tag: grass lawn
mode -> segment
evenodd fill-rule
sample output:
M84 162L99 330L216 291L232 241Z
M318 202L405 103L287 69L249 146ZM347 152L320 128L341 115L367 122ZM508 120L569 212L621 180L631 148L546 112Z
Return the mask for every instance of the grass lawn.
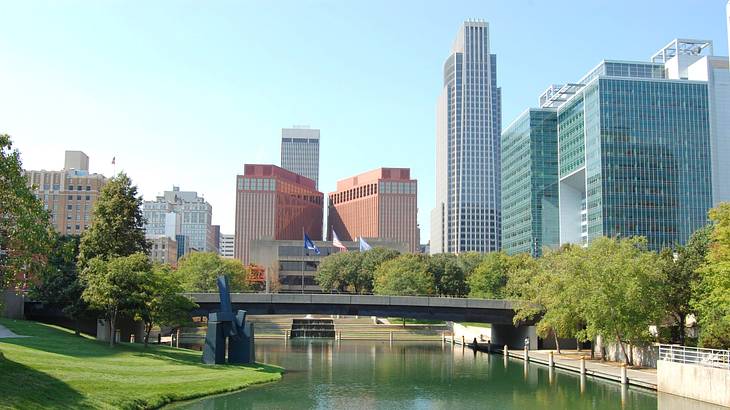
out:
M426 325L431 324L437 325L446 323L444 321L424 319L419 319L405 318L405 324L422 324ZM403 324L404 319L396 317L389 317L388 320L391 324Z
M246 366L240 365L206 366L201 363L201 352L151 345L146 349L142 345L124 343L110 349L107 343L99 342L88 336L78 337L63 328L30 321L18 321L0 318L0 323L17 334L32 337L0 339L0 379L0 408L85 408L157 408L167 403L236 390L254 384L280 380L283 368L261 364Z
M459 324L465 326L477 327L486 328L491 328L491 324L487 323L471 322L456 322Z

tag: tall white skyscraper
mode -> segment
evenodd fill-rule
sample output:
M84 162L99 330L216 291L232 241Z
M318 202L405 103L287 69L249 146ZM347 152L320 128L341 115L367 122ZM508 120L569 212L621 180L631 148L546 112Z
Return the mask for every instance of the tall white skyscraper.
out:
M443 88L437 104L436 139L436 205L431 214L431 253L456 253L469 251L486 252L500 250L500 178L501 90L497 87L496 54L490 54L488 23L483 21L467 21L460 27L450 55L444 63Z
M281 157L281 167L285 169L313 180L318 188L319 166L319 152L320 130L306 127L282 128Z

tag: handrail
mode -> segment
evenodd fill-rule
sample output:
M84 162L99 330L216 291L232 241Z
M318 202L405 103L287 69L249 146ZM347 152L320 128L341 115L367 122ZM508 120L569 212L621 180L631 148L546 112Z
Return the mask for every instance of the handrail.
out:
M725 369L730 370L730 350L711 349L691 347L667 344L659 344L659 360L685 364L692 364L701 366Z

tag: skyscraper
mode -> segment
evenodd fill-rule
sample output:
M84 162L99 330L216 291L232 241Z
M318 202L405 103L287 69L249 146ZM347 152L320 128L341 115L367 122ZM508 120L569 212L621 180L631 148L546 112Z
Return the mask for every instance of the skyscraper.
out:
M431 215L431 253L455 253L468 251L487 252L500 250L500 201L501 172L500 167L501 91L497 86L496 55L490 53L488 23L483 21L466 21L459 30L450 55L444 63L443 86L437 105L436 138L436 204Z
M379 168L337 182L337 191L329 194L329 206L327 230L327 237L331 240L333 228L341 241L356 241L358 237L373 238L404 243L408 252L417 252L419 245L417 218L417 181L410 178L410 168Z
M316 190L314 181L274 165L256 164L244 164L244 175L237 175L236 194L235 242L234 247L235 257L246 264L253 262L250 258L250 249L252 241L264 239L283 240L302 240L304 232L313 240L322 239L323 203L323 194Z
M89 157L81 151L66 151L64 169L60 171L32 170L24 171L28 184L34 191L37 197L43 201L45 209L49 211L52 224L57 232L61 234L81 235L91 224L91 213L94 205L101 191L107 180L102 174L89 174Z
M303 127L298 127L294 128L286 128L282 129L281 155L281 167L285 169L308 178L315 182L315 188L318 188L319 168L319 152L320 130Z
M502 249L510 254L526 252L539 257L545 247L555 248L559 246L558 205L558 149L557 110L548 108L544 109L528 109L502 132L501 148L502 178Z

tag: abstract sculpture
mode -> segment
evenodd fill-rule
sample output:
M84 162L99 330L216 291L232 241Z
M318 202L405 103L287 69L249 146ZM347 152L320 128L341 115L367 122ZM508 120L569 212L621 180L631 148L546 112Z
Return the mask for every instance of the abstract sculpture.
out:
M228 364L255 363L254 338L254 329L252 323L246 323L246 311L240 309L233 315L227 278L223 276L218 276L217 281L220 297L220 311L208 314L208 326L203 353L202 361L206 364L226 364L226 340L228 351Z

